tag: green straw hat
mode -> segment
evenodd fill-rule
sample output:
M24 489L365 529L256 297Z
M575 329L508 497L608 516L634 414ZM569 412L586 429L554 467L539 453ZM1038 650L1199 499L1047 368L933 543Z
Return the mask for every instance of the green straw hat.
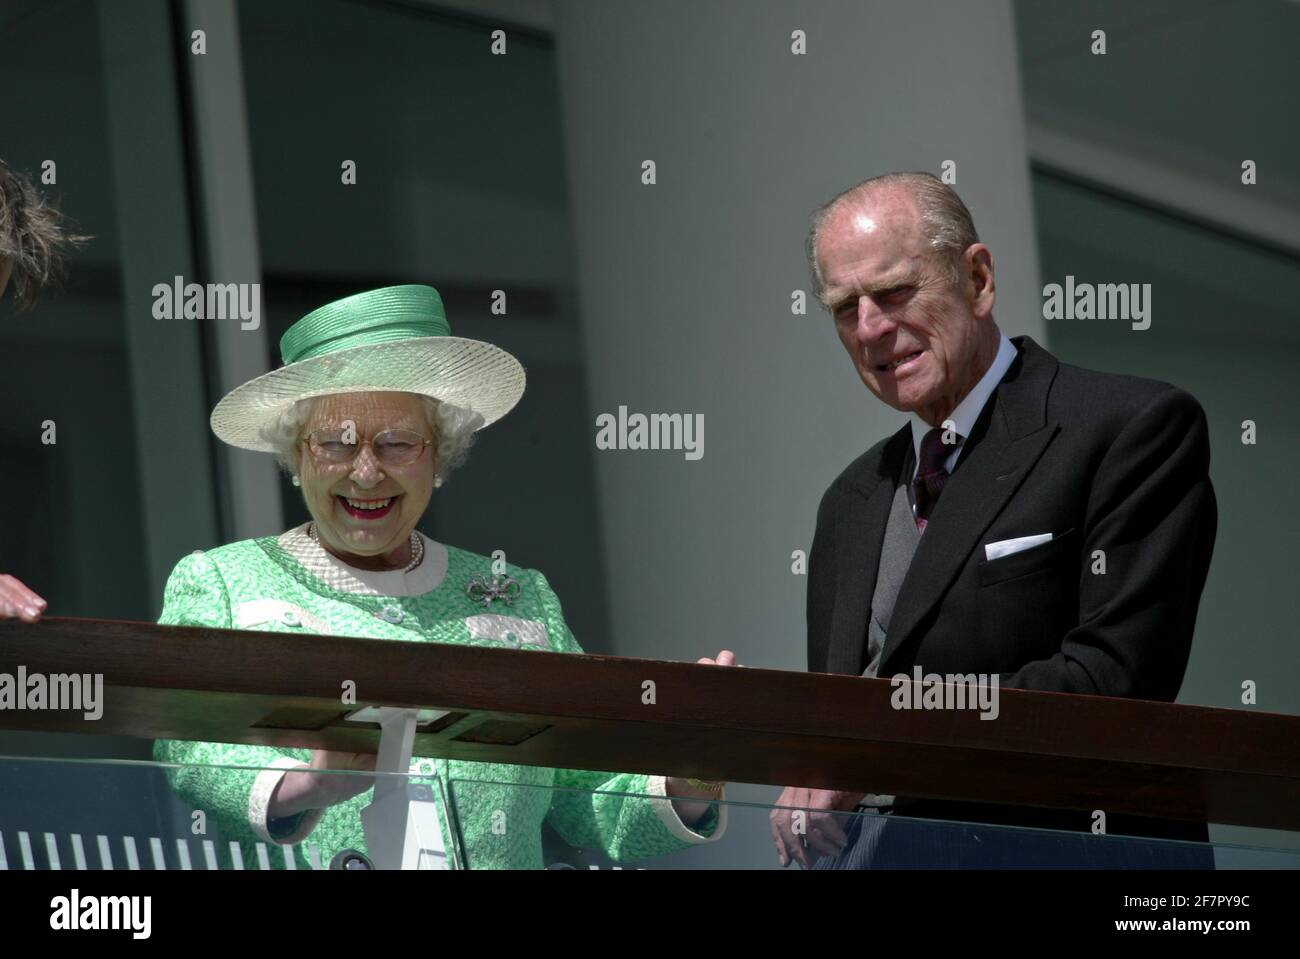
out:
M250 450L272 452L276 448L260 434L300 400L323 395L374 391L418 393L481 415L480 429L502 417L515 406L525 389L525 369L511 354L489 343L452 336L438 291L425 285L401 285L357 294L318 308L294 323L280 340L282 367L245 383L225 396L214 409L210 421L214 433L227 444Z

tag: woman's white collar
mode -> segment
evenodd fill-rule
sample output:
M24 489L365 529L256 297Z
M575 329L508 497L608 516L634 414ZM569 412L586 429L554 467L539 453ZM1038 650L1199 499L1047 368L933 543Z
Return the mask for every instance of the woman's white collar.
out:
M352 567L328 552L307 534L308 522L283 533L278 539L278 545L297 560L315 577L332 590L363 595L394 596L411 596L424 594L437 588L445 578L448 566L448 552L445 546L430 539L417 531L425 546L424 560L414 570L370 571Z

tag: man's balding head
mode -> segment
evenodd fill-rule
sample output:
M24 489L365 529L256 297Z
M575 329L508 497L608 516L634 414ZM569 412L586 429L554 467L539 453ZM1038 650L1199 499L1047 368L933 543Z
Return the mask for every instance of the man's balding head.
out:
M859 207L875 195L890 194L907 198L918 216L929 248L936 256L953 281L957 281L960 256L972 245L980 241L970 212L955 190L931 174L923 172L886 173L870 178L833 197L814 212L808 240L808 254L817 296L822 297L824 282L816 254L816 247L825 223L831 214L843 207Z
M836 330L865 384L875 395L895 409L918 412L930 425L939 425L976 383L995 357L1000 336L992 317L994 298L993 265L990 250L979 241L968 210L953 190L931 175L911 173L874 177L835 197L814 214L809 249L819 299L835 319Z

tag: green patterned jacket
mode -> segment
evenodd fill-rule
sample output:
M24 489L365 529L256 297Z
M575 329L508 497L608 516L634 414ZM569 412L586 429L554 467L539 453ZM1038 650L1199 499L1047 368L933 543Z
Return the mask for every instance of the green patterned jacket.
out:
M349 568L306 536L306 523L281 535L237 542L182 558L168 580L160 623L518 648L565 653L582 652L563 619L560 603L541 572L509 566L506 572L523 586L520 597L494 614L466 595L465 586L476 573L491 576L491 559L425 539L425 557L415 570L376 573ZM664 794L664 777L415 758L411 773L440 777L444 791L449 788L468 868L542 868L542 824L545 819L572 846L603 849L615 861L639 861L719 838L725 828L726 806L722 803L692 830L682 823ZM298 868L310 868L313 844L323 866L341 849L366 850L360 812L372 799L373 789L333 807L267 822L267 804L284 770L307 765L310 750L159 739L153 748L156 761L180 765L167 775L180 798L218 824L220 855L229 864L229 842L238 842L244 863L254 869L261 842L273 868L284 867L284 853L269 843L287 847ZM439 800L447 850L453 849L449 816Z

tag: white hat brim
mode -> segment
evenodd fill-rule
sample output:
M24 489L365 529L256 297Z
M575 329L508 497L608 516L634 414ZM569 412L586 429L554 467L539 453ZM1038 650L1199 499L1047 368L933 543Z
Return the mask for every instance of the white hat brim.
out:
M447 336L413 338L359 346L292 363L247 382L226 395L214 409L209 422L214 433L226 444L253 451L274 452L274 446L261 436L262 431L302 399L333 394L374 391L419 393L482 415L481 428L501 418L517 404L525 389L525 370L518 360L506 351L483 341Z

